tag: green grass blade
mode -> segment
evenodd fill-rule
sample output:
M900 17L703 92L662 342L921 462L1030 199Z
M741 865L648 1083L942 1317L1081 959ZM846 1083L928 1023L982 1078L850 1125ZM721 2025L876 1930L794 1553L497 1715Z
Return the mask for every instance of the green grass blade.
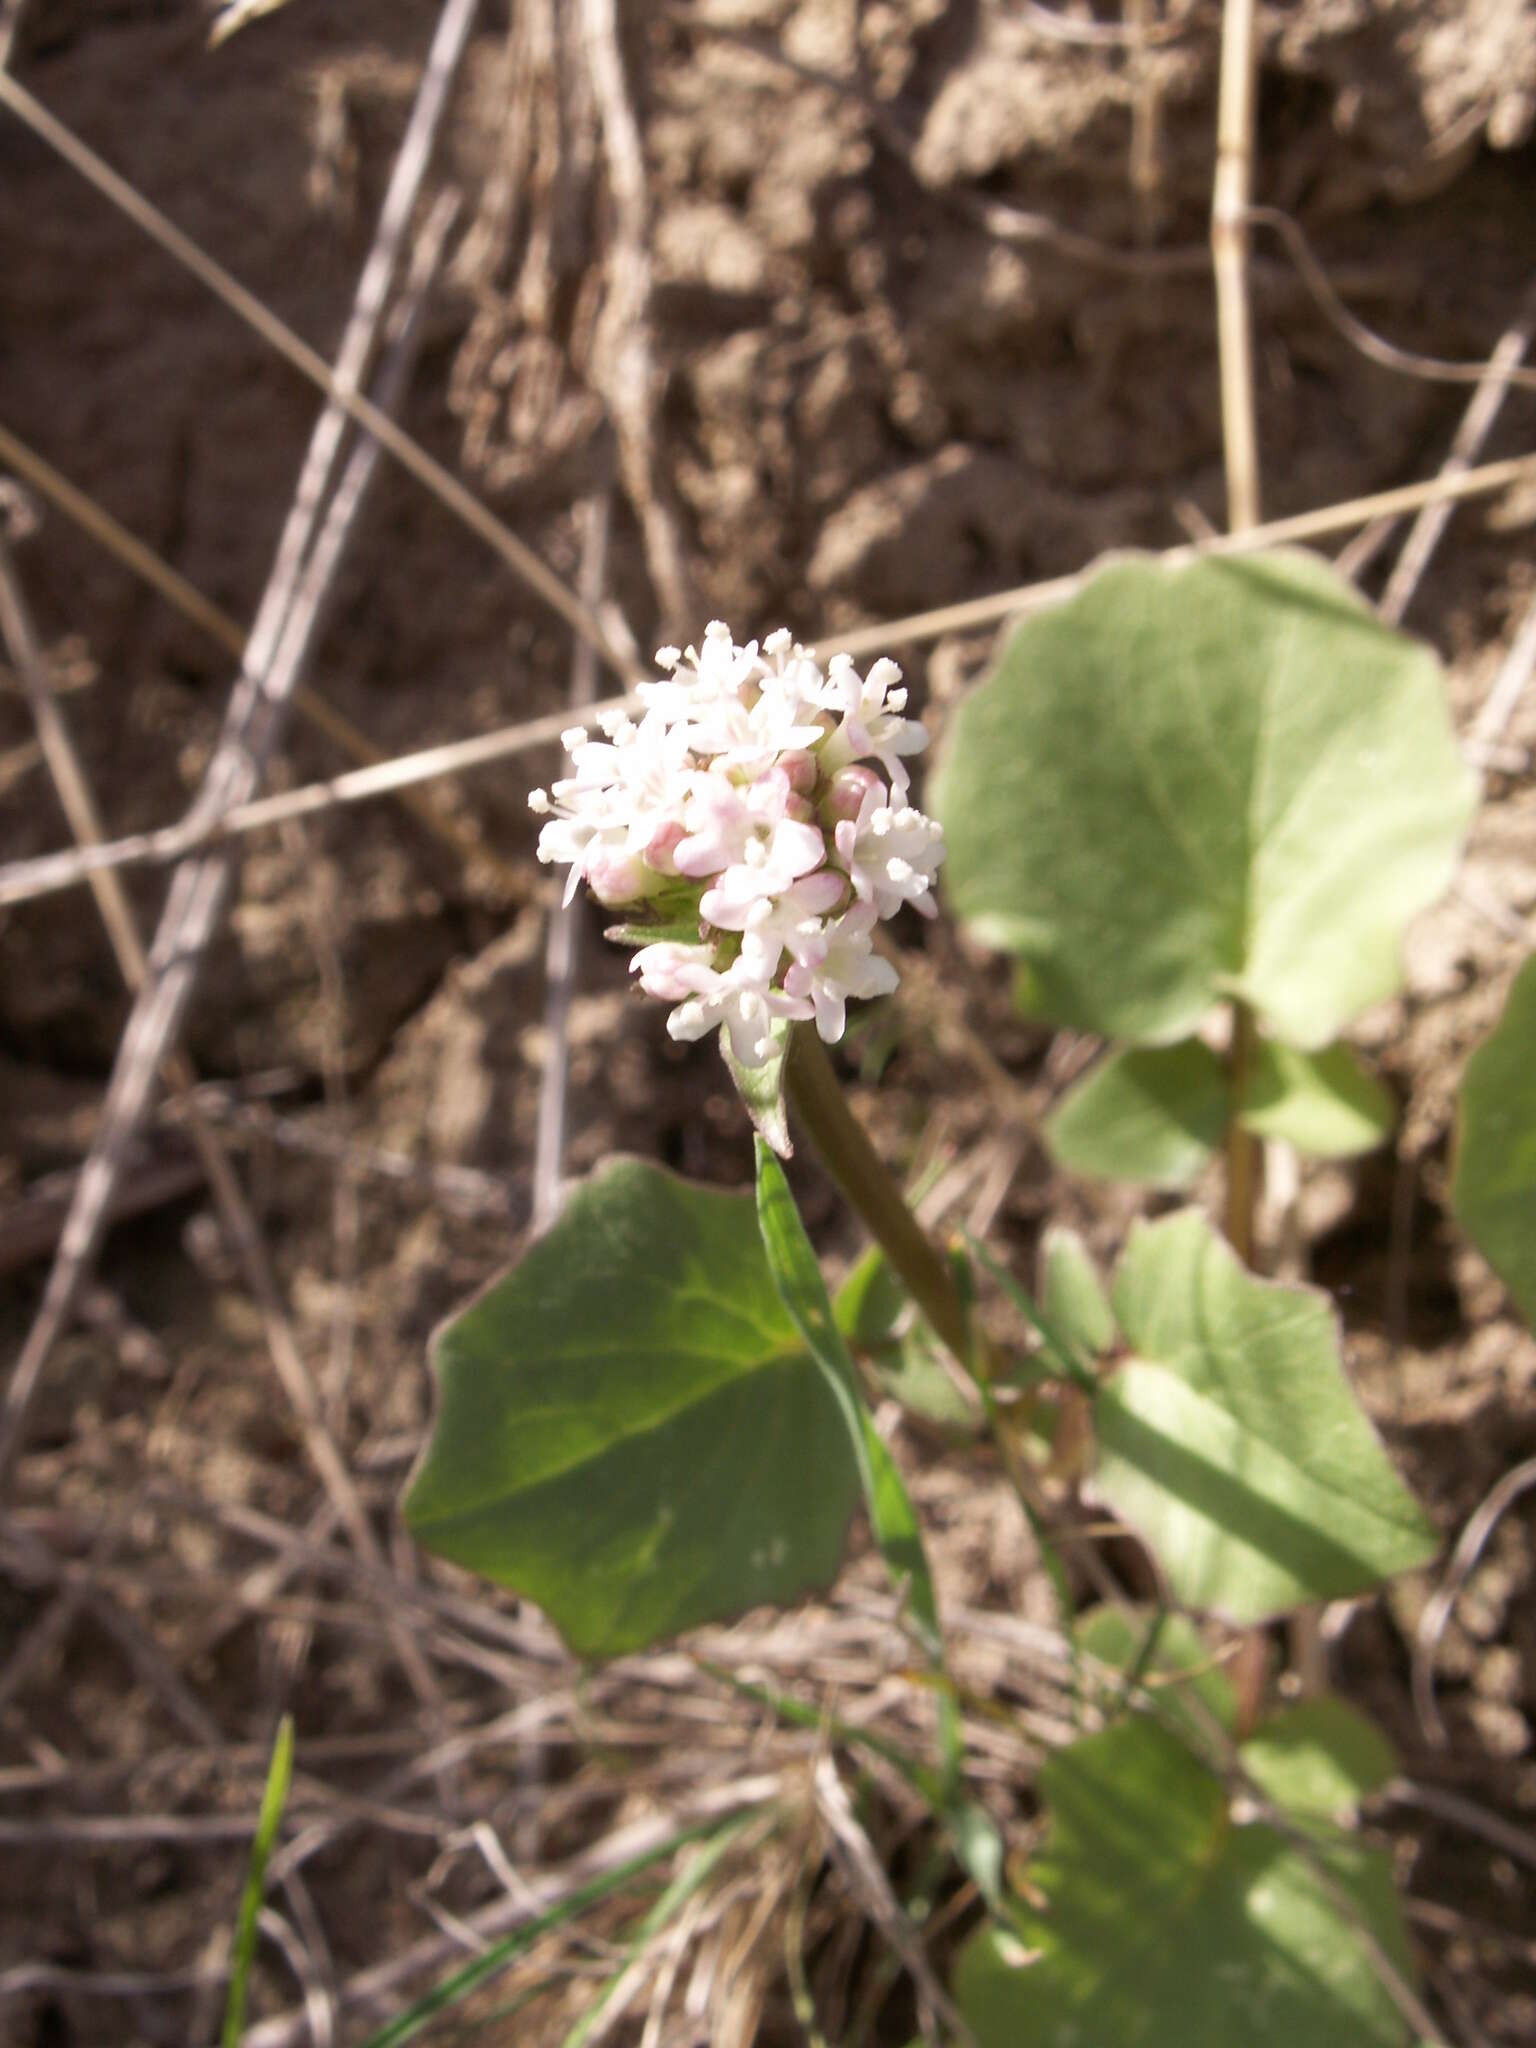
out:
M966 1240L973 1254L1010 1300L1026 1318L1041 1339L1042 1349L1039 1362L1047 1368L1049 1376L1069 1380L1091 1393L1097 1390L1098 1382L1090 1366L1037 1305L1024 1287L967 1231Z
M769 1146L760 1138L756 1141L758 1213L763 1242L776 1286L787 1309L831 1388L847 1425L874 1534L894 1582L907 1581L909 1611L927 1654L939 1670L944 1669L944 1653L935 1592L918 1522L899 1469L875 1428L860 1388L853 1362L837 1324L821 1271L781 1167Z
M279 1723L253 1839L233 1942L230 1978L221 2037L221 2048L238 2048L243 2035L249 1983L256 1947L259 1915L264 1894L266 1868L278 1833L291 1784L294 1744L293 1718L285 1714Z

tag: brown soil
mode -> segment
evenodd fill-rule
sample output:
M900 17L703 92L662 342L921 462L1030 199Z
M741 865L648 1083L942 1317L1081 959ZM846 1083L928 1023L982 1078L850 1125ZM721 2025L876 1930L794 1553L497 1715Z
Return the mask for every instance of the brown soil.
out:
M690 8L620 7L648 168L658 413L648 475L623 450L610 588L643 647L722 615L741 631L859 624L1077 568L1108 547L1167 545L1225 509L1207 235L1219 18L1207 0L1168 0L1166 37L1138 53L1111 40L1122 10L963 0L699 0ZM271 1548L188 1497L308 1529L323 1500L275 1390L260 1327L203 1193L189 1176L112 1235L84 1321L51 1363L0 1531L0 1814L250 1814L277 1703L292 1703L313 1782L360 1794L394 1767L367 1745L423 1727L367 1590L316 1569L252 1593ZM545 759L466 779L444 801L495 856L475 866L389 803L249 842L236 905L194 1005L187 1045L202 1071L288 1131L481 1175L457 1204L243 1130L238 1143L301 1344L402 1573L415 1572L392 1508L427 1412L423 1343L434 1321L514 1252L525 1223L544 1032L543 905L523 795ZM313 393L14 121L0 114L0 417L237 619L254 612L315 409ZM30 0L14 62L27 86L319 349L335 349L437 11L431 0L294 0L211 56L192 0ZM1452 1098L1463 1059L1494 1018L1536 915L1536 690L1506 732L1460 891L1413 933L1406 996L1366 1018L1358 1035L1405 1100L1402 1158L1312 1175L1301 1200L1313 1272L1337 1294L1361 1389L1448 1540L1505 1470L1536 1452L1536 1347L1445 1213ZM1479 363L1517 315L1536 265L1536 6L1523 0L1302 0L1265 10L1256 197L1295 214L1354 311L1406 350ZM507 8L485 6L437 168L465 189L468 214L402 418L567 579L576 574L582 501L611 469L598 293L612 226L595 165L508 129ZM437 505L385 464L341 581L312 682L383 750L401 752L559 708L568 690L569 636ZM1025 1127L1077 1058L1009 1013L1005 973L940 929L903 1000L899 1047L859 1098L889 1156L995 1168L994 1233L1025 1269L1047 1219L1073 1220L1112 1253L1129 1206L1053 1179ZM196 790L231 687L229 657L55 512L17 559L111 832L174 820ZM1407 1695L1408 1645L1433 1574L1327 1620L1334 1678L1390 1729L1411 1780L1460 1793L1536 1838L1536 1494L1501 1522L1447 1629L1439 1664L1447 1745L1429 1745ZM1468 393L1367 362L1322 315L1271 235L1253 264L1265 513L1281 515L1433 473ZM0 914L0 1238L45 1177L79 1164L127 1010L96 915L84 892ZM230 1838L10 1846L0 1861L0 1964L161 1973L218 1961L246 1850ZM570 1172L623 1148L725 1184L749 1174L742 1122L711 1050L674 1046L591 931L572 1020ZM1464 1825L1386 1807L1434 2010L1452 2041L1516 2044L1536 2036L1536 1923L1529 1868ZM487 1897L486 1867L410 1833L378 1826L306 1867L308 1907L341 1980ZM1458 511L1408 618L1447 657L1457 718L1468 725L1532 596L1530 496ZM212 2038L210 1993L83 1996L61 1982L0 2003L0 2039L32 2047ZM958 1496L913 1438L956 1598L1034 1613L1028 1547L990 1490ZM543 1857L559 1862L627 1812L620 1765L578 1718L555 1737ZM23 703L0 670L0 859L42 853L65 836ZM936 717L989 653L977 638L895 650ZM443 1794L465 1822L515 1808L516 1758L504 1753ZM441 1657L450 1719L489 1721L514 1679ZM0 1303L7 1352L25 1332L45 1268L18 1259ZM306 781L344 764L299 724L277 779ZM804 1173L806 1212L834 1256L853 1244L829 1190ZM1101 263L1018 231L1027 212L1133 259ZM763 2040L795 2039L778 1968L762 1967ZM260 2012L292 2004L294 1978L269 1945L257 1977ZM1486 455L1529 443L1531 396L1512 393ZM631 1729L659 1711L638 1677L603 1709ZM525 1620L527 1671L563 1672L550 1637ZM66 1615L67 1572L86 1564L102 1597ZM506 2039L556 2039L570 2012L510 2024ZM136 871L129 888L147 926L164 878ZM185 1157L161 1129L143 1170ZM66 1792L22 1780L68 1765Z

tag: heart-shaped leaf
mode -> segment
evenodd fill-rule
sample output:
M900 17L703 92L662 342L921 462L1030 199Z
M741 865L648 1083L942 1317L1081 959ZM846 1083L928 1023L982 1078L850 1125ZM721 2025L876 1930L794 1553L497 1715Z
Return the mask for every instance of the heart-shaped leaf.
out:
M1365 1069L1349 1046L1338 1042L1311 1054L1270 1040L1261 1040L1244 1098L1241 1121L1246 1129L1263 1138L1284 1140L1314 1158L1345 1158L1375 1149L1390 1137L1398 1112L1391 1091Z
M1138 559L1103 567L1073 601L1024 622L996 670L954 715L928 795L947 837L944 885L953 909L984 941L1020 957L1032 1006L1056 1021L1141 1043L1166 1043L1189 1034L1218 998L1243 997L1280 1039L1310 1048L1327 1043L1358 1010L1398 986L1403 926L1446 888L1475 797L1475 781L1454 743L1437 660L1425 646L1383 627L1336 573L1314 557L1292 552L1241 560L1206 559L1179 569Z
M1389 1575L1425 1563L1436 1551L1435 1535L1394 1471L1343 1374L1334 1315L1325 1297L1312 1290L1262 1281L1250 1275L1198 1212L1187 1211L1135 1229L1111 1288L1114 1313L1133 1357L1107 1379L1095 1408L1099 1456L1094 1483L1100 1495L1147 1538L1180 1601L1250 1623L1300 1603L1365 1591Z
M1249 1776L1272 1803L1297 1817L1351 1824L1362 1801L1381 1789L1400 1767L1392 1745L1376 1725L1343 1700L1327 1694L1291 1705L1260 1725L1242 1746L1242 1762Z
M1413 1970L1386 1855L1332 1831L1314 1836L1313 1856L1326 1878L1273 1825L1236 1819L1225 1789L1175 1735L1139 1715L1071 1745L1041 1766L1039 1782L1052 1816L1045 1852L1029 1867L1027 1897L1008 1930L989 1929L973 1937L961 1955L954 1989L980 2048L1301 2048L1405 2048L1409 2031L1335 1894L1340 1893L1406 1980Z
M1044 1135L1056 1161L1074 1175L1180 1189L1193 1181L1222 1143L1229 1116L1230 1091L1224 1062L1199 1039L1187 1039L1170 1046L1130 1049L1110 1054L1070 1088L1045 1121Z
M784 1307L764 1253L752 1197L700 1189L639 1161L617 1161L575 1190L561 1218L510 1272L440 1331L432 1346L440 1397L432 1438L405 1501L406 1520L423 1545L539 1602L577 1653L614 1656L761 1602L786 1603L834 1578L860 1483L844 1425L823 1373Z
M1177 1189L1191 1183L1222 1145L1231 1109L1230 1083L1224 1062L1199 1039L1188 1039L1166 1046L1131 1048L1112 1053L1069 1089L1047 1118L1043 1131L1054 1158L1070 1172L1086 1177ZM1242 1100L1239 1122L1256 1136L1287 1141L1312 1158L1342 1158L1373 1149L1388 1139L1397 1114L1393 1097L1342 1042L1308 1053L1270 1039L1259 1039Z
M1525 1319L1536 1327L1536 958L1526 962L1512 986L1499 1024L1467 1062L1460 1095L1457 1155L1450 1199L1459 1221L1502 1278Z

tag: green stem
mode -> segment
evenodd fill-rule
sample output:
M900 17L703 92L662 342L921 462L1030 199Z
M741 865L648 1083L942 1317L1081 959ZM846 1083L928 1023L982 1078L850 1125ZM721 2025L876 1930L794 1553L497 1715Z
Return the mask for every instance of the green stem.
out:
M794 1110L840 1190L862 1218L912 1298L940 1338L963 1364L970 1357L967 1319L948 1264L917 1221L896 1182L852 1114L828 1055L813 1027L797 1026L791 1033L785 1067L787 1093Z
M1226 1141L1226 1234L1241 1261L1251 1269L1254 1265L1255 1219L1262 1167L1261 1143L1240 1122L1241 1107L1246 1097L1257 1051L1257 1025L1251 1006L1237 999L1233 1005L1232 1034L1229 1061L1230 1110Z

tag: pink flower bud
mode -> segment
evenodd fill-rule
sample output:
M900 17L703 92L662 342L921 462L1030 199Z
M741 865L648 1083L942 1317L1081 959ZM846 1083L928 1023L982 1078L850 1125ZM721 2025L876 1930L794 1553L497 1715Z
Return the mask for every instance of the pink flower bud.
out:
M674 876L680 873L674 858L676 849L687 834L685 825L679 820L670 820L658 828L647 844L644 854L645 863L657 873Z
M806 749L797 749L783 752L777 765L785 774L793 791L798 795L807 796L814 790L820 771L816 757Z
M609 908L619 908L636 901L647 893L647 879L644 867L639 859L631 855L606 850L594 855L586 866L586 878L590 889L599 902Z
M830 823L857 819L867 796L872 795L879 801L884 801L888 793L885 784L876 771L862 764L855 763L841 768L834 774L822 802L823 813Z

